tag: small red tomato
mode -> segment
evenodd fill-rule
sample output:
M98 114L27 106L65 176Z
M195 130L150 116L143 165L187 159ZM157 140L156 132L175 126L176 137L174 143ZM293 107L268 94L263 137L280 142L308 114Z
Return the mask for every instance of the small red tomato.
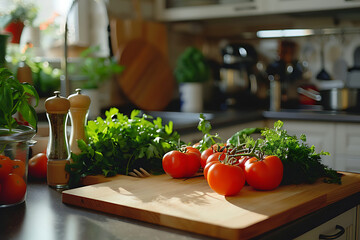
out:
M24 177L25 176L26 168L25 164L22 160L18 160L16 159L12 161L12 173L19 175L20 177Z
M17 203L23 200L25 196L26 190L26 184L23 178L15 174L10 173L3 181L2 183L2 187L0 197L0 203L5 204L12 204Z
M238 161L240 167L244 170L245 170L245 163L252 157L246 156L241 156Z
M196 148L189 146L187 146L186 149L186 153L190 153L191 152L196 154L200 157L201 156L201 152Z
M207 158L206 164L213 161L221 161L225 159L226 155L226 153L222 152L216 152L214 153Z
M243 187L245 183L245 176L243 170L238 166L224 164L220 162L212 164L208 171L207 176L207 180L210 187L216 192L221 195L227 196L231 196L235 195L240 192Z
M260 160L255 157L249 159L245 164L245 174L247 183L254 188L260 190L272 190L279 186L282 180L283 174L283 165L280 159L276 156L267 156Z
M211 147L205 150L201 153L201 167L204 168L205 168L206 162L206 161L210 155L212 155L214 153L214 149Z
M165 172L172 177L175 178L191 177L191 176L195 175L200 168L200 158L198 154L193 152L188 152L184 153L179 151L174 150L169 152L165 154L162 160L162 165Z
M12 161L9 157L2 155L0 155L0 180L4 179L11 173L13 164L12 165Z
M29 160L28 170L29 176L36 178L46 178L47 174L47 161L48 161L47 157L45 153L38 153Z
M204 178L207 179L207 177L208 171L211 166L216 163L220 163L216 161L212 161L206 164L204 169L203 172Z

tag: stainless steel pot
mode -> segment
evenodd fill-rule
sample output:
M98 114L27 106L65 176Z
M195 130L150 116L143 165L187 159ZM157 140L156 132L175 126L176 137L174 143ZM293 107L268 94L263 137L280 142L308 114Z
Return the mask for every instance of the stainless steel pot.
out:
M360 98L358 97L359 93L359 89L351 88L334 88L326 90L323 90L319 92L312 90L313 91L306 90L302 88L298 88L298 93L302 94L308 97L320 102L325 109L330 110L335 110L337 111L346 110L359 107L359 102Z

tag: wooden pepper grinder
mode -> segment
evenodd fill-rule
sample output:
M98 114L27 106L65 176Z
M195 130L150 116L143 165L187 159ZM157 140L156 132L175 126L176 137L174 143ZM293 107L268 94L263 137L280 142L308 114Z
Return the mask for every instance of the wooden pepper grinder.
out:
M48 159L47 168L47 182L50 187L57 188L66 188L69 178L69 174L65 170L65 165L69 163L70 155L69 145L68 143L66 131L66 126L69 108L70 108L70 103L68 99L60 96L60 91L54 91L55 96L48 98L45 102L46 113L49 123L49 140L47 148L47 155Z
M91 101L89 96L81 94L81 89L75 89L76 93L69 96L68 99L70 102L70 116L72 129L70 137L70 149L72 153L77 154L82 153L78 146L77 140L84 140L86 143L85 129L85 125L86 125L89 108Z

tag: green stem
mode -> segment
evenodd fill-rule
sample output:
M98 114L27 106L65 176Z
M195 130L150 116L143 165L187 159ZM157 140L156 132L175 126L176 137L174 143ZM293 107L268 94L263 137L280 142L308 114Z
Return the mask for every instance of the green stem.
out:
M237 154L231 155L234 157L243 156L256 157L257 159L261 159L261 157L255 153L255 151L258 145L258 141L257 139L254 145L254 146L249 153Z
M131 161L132 161L134 154L130 157L130 158L127 164L126 168L125 175L128 175L129 171L129 166Z

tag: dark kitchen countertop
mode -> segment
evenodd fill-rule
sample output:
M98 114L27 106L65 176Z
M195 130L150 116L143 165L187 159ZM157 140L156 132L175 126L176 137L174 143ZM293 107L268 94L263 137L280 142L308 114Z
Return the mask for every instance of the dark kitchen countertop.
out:
M17 206L0 209L0 239L24 240L31 239L45 240L72 239L86 239L90 240L105 239L164 239L168 240L175 239L185 240L196 239L212 239L208 237L126 218L63 204L61 198L61 193L47 186L46 181L34 181L29 181L26 202ZM279 112L261 111L251 111L217 112L204 114L215 128L265 119L286 119L320 121L353 122L360 123L360 115L348 113L316 112L310 112L295 110L284 110ZM310 230L317 225L323 223L360 203L360 193L335 203L261 236L256 239L290 239ZM150 112L154 116L164 117L164 123L170 118L174 123L174 127L180 134L196 131L199 114L195 113L163 112Z
M263 111L263 117L267 119L293 120L319 121L334 122L358 123L360 123L360 112L332 111L314 111L310 110L288 109L284 109L278 112L274 111Z
M205 118L210 121L213 129L224 127L232 125L250 122L264 119L263 115L263 111L238 111L228 110L230 111L218 112L204 112ZM171 120L174 125L174 129L181 134L191 133L199 131L197 127L199 120L200 113L173 112L161 112L154 111L150 112L145 112L154 117L160 117L163 119L163 123L167 123Z
M108 240L127 239L160 239L169 240L173 239L180 240L207 239L214 239L209 237L131 219L73 206L62 203L61 196L61 192L48 187L44 179L43 181L28 181L28 189L25 203L20 204L16 206L7 208L0 208L0 239L23 240L66 240L71 239L78 240L82 239L93 240L104 239ZM348 210L360 203L360 192L318 210L299 219L273 230L258 237L255 239L290 239L300 235Z

